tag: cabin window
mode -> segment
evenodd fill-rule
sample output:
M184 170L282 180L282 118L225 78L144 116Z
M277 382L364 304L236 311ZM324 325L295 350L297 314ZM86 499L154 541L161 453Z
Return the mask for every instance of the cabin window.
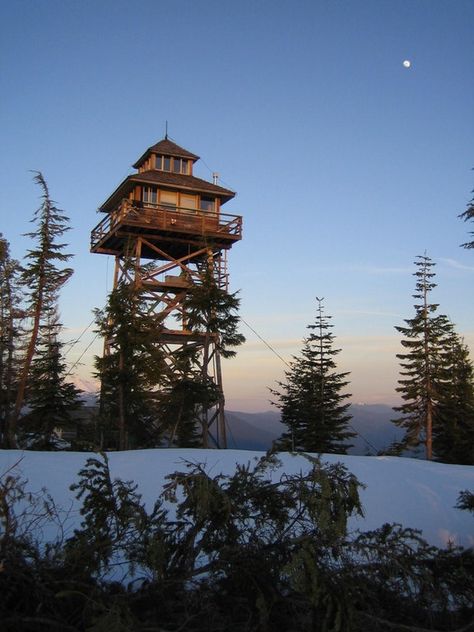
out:
M175 192L165 191L161 191L160 194L160 203L165 206L169 206L176 207L177 205L177 193Z
M157 200L157 191L155 188L151 187L143 187L142 190L142 201L146 203L156 204Z
M166 171L173 172L177 174L189 174L189 160L181 158L168 156L159 155L157 154L154 158L154 163L155 169Z
M210 212L214 212L215 210L215 200L214 198L201 196L200 203L200 209L204 211Z
M181 194L180 197L180 206L181 208L193 210L191 209L197 209L197 200L196 196L185 194Z

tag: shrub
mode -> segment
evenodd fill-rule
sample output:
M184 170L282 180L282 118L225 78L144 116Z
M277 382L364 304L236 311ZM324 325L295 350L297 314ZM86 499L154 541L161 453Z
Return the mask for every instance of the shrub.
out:
M0 501L3 536L1 544L3 559L0 575L0 616L4 630L138 631L277 632L360 632L369 630L468 630L472 620L474 553L457 549L439 550L425 543L418 532L392 524L364 534L348 534L347 521L351 515L362 515L358 481L340 464L328 465L310 456L306 473L278 475L279 461L271 454L253 464L239 465L233 475L210 475L203 464L188 463L184 471L171 474L159 499L148 512L134 483L112 480L106 454L88 460L74 489L82 503L82 524L66 542L41 548L32 535L37 524L24 531L18 530L15 503L26 498L23 485L10 479L2 481Z

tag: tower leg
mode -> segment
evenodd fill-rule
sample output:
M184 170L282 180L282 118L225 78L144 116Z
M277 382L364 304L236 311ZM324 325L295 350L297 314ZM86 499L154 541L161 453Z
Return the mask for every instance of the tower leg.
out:
M147 239L140 236L130 240L127 247L127 256L116 257L114 277L114 291L123 285L130 286L137 295L136 308L150 329L150 323L155 323L155 338L152 344L157 357L163 359L162 373L155 385L148 385L151 396L166 403L167 394L175 393L175 399L169 414L177 418L157 418L156 425L164 431L160 445L176 445L184 418L190 424L189 403L184 402L185 397L203 396L193 417L201 428L201 446L226 448L227 444L219 337L219 332L214 330L219 301L215 299L216 293L227 291L227 261L220 251L198 244L195 251L178 259L160 249ZM129 426L126 395L119 383L116 402L117 410L116 425L119 449L126 449ZM104 342L104 357L116 352L119 372L127 368L114 336L112 327L112 334ZM146 261L142 259L143 244L156 250L156 259ZM194 290L201 293L197 305L191 301ZM215 304L210 311L206 304L207 288L209 300ZM179 402L180 392L183 402Z
M225 415L225 399L223 387L221 361L220 354L216 353L216 381L220 396L218 407L217 427L218 429L218 447L227 448L226 424Z

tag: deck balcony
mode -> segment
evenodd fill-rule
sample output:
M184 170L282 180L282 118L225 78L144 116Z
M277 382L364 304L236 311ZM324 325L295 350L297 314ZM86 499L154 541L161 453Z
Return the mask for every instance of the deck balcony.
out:
M141 235L154 240L177 243L211 241L221 248L230 248L234 242L240 240L242 236L242 216L177 207L167 207L163 205L139 202L123 199L117 210L107 215L91 232L91 251L96 253L115 254L122 254L125 241L132 235Z

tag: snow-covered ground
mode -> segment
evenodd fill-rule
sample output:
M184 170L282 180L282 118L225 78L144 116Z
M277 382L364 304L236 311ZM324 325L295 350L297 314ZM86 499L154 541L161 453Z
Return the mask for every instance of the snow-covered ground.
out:
M387 522L394 522L420 530L428 542L440 547L446 546L449 542L466 547L474 546L474 520L472 514L455 508L460 490L474 491L474 467L444 464L406 458L323 455L322 460L330 463L342 462L366 487L360 491L365 517L351 520L350 528L363 531L376 528ZM184 471L186 462L203 463L210 474L233 473L236 463L246 463L260 457L265 453L234 450L170 449L152 449L109 453L112 477L135 481L149 508L161 492L166 475L178 470ZM0 451L0 477L9 471L28 481L26 490L38 493L43 487L49 492L57 505L67 512L66 527L68 531L80 523L79 503L68 487L78 479L77 474L91 454L62 452L7 451ZM305 456L280 453L281 468L271 473L273 478L279 477L283 472L288 474L304 471L310 466Z

